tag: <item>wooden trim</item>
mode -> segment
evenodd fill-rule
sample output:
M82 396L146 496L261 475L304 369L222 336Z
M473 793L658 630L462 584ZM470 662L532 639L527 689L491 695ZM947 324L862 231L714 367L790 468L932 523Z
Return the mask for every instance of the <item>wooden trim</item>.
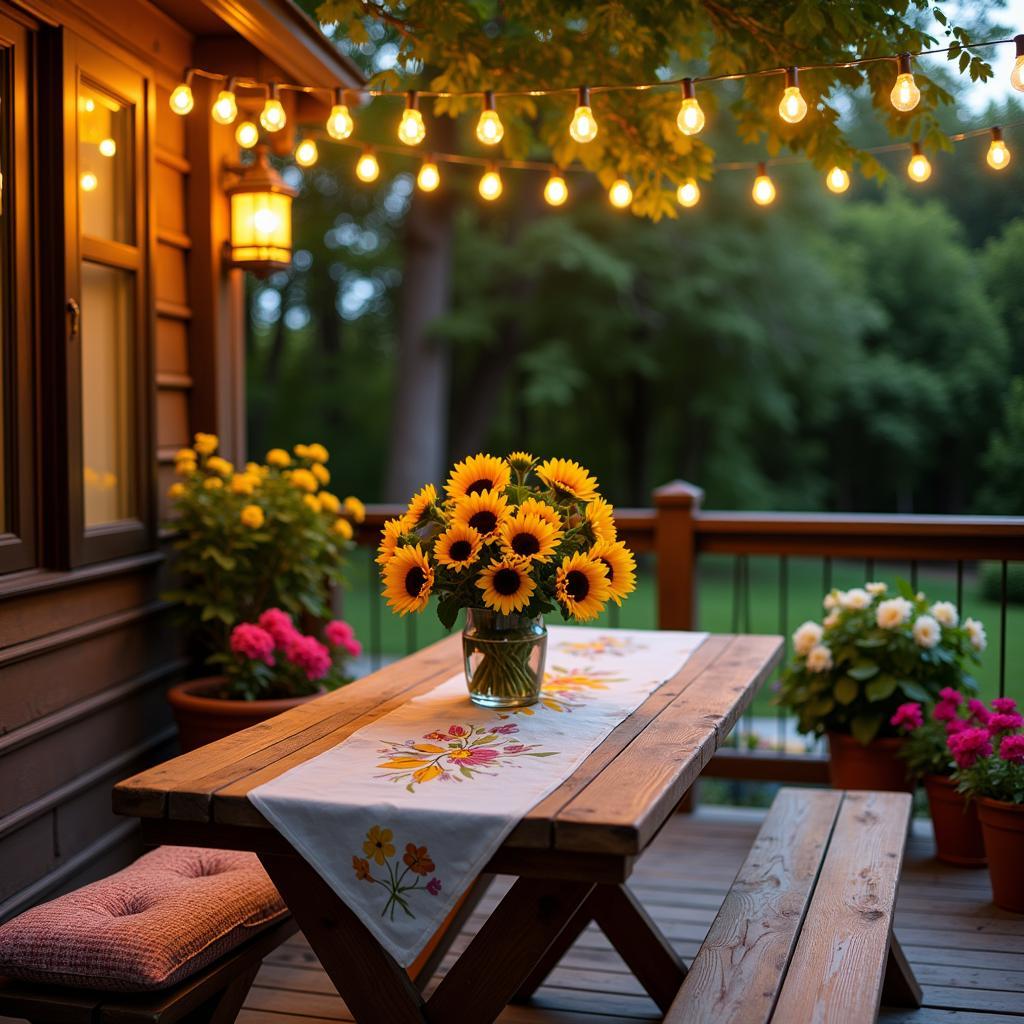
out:
M193 312L190 306L161 299L156 299L153 304L156 315L159 317L184 321L190 321L193 316Z
M154 156L157 163L186 175L190 173L192 169L190 161L180 155L157 144L154 148Z
M705 776L734 779L768 780L791 784L825 785L829 784L828 757L822 754L779 754L761 751L747 751L720 747L702 773Z
M157 242L168 246L182 250L190 250L192 246L192 240L190 235L168 228L158 226L156 234Z
M82 259L98 264L114 268L137 271L143 268L143 252L141 247L120 242L83 235L80 240L80 250Z
M194 383L192 376L190 374L182 373L158 372L156 375L156 384L159 389L170 390L186 390L192 387ZM167 461L173 461L173 456L172 458Z
M0 602L19 598L24 595L49 590L56 590L128 573L158 569L167 558L162 551L151 551L105 562L81 567L69 571L35 570L0 579Z

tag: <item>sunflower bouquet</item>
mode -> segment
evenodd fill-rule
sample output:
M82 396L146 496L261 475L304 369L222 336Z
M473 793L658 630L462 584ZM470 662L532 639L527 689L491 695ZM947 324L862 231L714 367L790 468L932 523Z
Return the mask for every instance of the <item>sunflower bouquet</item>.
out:
M511 704L535 698L543 668L536 638L543 636L542 616L557 609L567 621L585 622L595 619L611 600L618 605L635 587L635 558L617 537L613 508L598 492L597 481L579 463L564 459L537 460L523 451L501 458L478 453L454 465L441 495L428 483L412 499L404 515L385 522L378 556L385 596L391 608L401 615L424 610L434 595L441 624L451 630L461 609L467 609L466 662L471 694L489 696L492 704Z

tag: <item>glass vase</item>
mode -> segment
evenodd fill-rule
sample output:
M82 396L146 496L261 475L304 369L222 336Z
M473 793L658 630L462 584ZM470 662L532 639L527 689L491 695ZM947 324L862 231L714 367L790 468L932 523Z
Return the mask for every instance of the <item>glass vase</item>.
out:
M465 673L471 700L481 706L494 708L527 706L537 702L544 674L547 640L547 631L541 615L531 617L514 614L507 615L489 609L467 608L463 639Z

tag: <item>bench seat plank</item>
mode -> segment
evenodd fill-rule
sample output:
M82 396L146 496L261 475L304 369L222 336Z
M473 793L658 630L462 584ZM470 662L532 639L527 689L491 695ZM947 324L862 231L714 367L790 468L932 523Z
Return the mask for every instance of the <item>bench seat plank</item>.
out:
M728 1021L737 1024L768 1024L823 861L842 798L841 791L782 789L778 795L705 940L666 1019L667 1024Z

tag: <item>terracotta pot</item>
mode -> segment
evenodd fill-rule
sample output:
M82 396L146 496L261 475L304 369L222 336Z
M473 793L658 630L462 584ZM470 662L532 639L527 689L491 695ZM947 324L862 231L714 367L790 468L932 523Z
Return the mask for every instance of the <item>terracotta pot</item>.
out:
M993 902L1000 908L1014 912L1024 914L1024 872L1020 869L1024 860L1024 806L982 797L977 798L977 810L983 836L993 894Z
M320 694L278 699L254 700L233 700L212 696L223 683L223 677L216 676L196 679L174 685L167 692L167 697L178 725L181 749L186 752L242 730L313 699Z
M985 851L975 803L967 800L956 791L956 783L946 776L928 775L923 780L934 828L937 859L957 866L976 867L984 866L986 862Z
M832 788L843 789L874 790L914 792L914 782L908 779L907 763L897 755L905 740L899 737L878 739L865 746L849 735L829 731L828 735L830 752L829 771Z

